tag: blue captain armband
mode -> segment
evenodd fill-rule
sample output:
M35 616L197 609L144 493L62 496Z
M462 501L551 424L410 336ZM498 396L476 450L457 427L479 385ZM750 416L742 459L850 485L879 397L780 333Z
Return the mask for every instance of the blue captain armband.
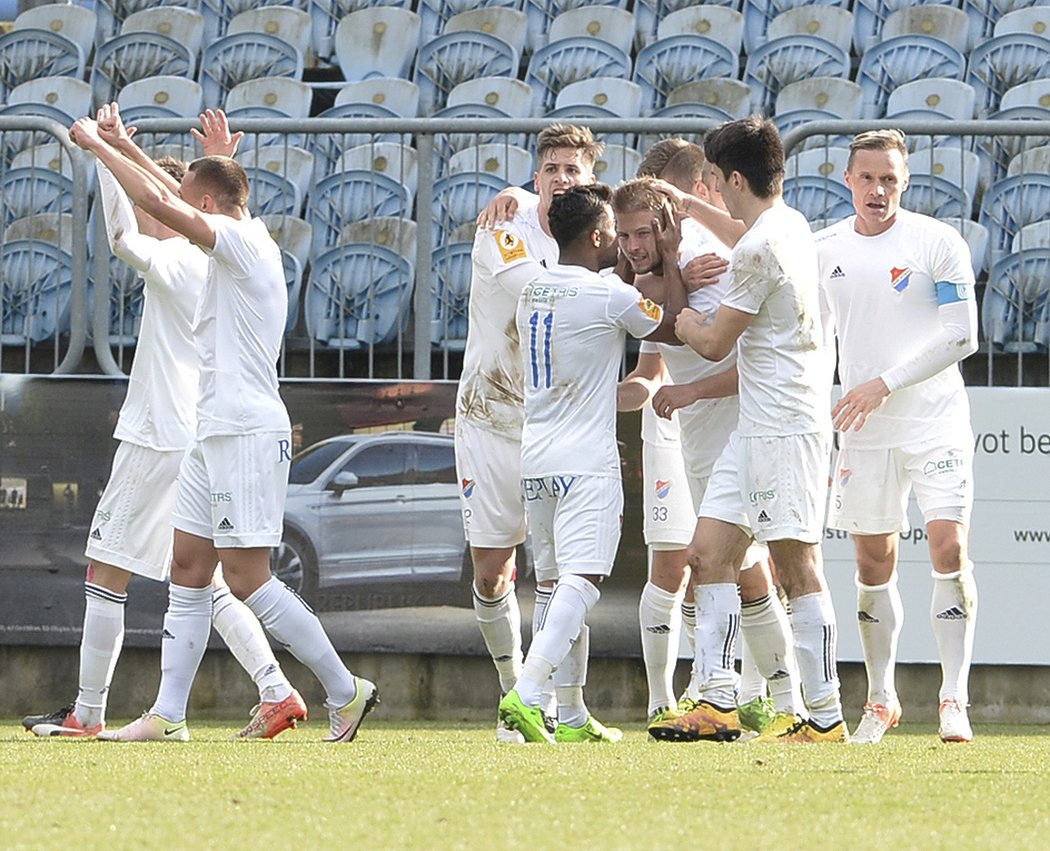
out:
M940 281L935 284L938 306L944 306L950 304L969 300L974 298L974 285L969 283L954 283L946 281Z

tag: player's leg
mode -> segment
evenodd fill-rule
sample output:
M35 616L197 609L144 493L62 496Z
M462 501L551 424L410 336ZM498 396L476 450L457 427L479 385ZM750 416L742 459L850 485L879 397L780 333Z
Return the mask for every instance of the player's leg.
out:
M237 738L273 738L282 731L296 726L299 721L307 719L307 709L301 697L293 688L283 673L260 623L248 607L235 597L223 578L221 564L216 570L212 585L213 593L212 624L239 663L254 681L259 691L259 703L253 711L251 721L237 734Z
M476 620L499 677L501 692L506 694L520 675L522 659L521 615L515 591L516 569L516 547L525 540L525 510L521 499L520 460L520 443L474 427L465 421L457 421L455 438L457 473L462 486L460 495L465 536L469 544L473 570L472 597Z

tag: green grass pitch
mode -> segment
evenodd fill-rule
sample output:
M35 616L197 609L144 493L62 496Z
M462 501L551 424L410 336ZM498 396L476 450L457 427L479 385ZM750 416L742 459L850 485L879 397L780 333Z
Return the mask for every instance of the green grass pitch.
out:
M0 724L0 849L92 848L223 849L401 848L552 849L875 849L1050 848L1050 737L1043 728L979 726L972 745L942 745L931 726L903 725L876 747L654 743L637 724L619 745L531 746L496 745L492 725L369 721L350 746L321 743L325 728L318 719L271 742L228 741L232 724L194 723L191 743L128 744L34 739L10 719Z

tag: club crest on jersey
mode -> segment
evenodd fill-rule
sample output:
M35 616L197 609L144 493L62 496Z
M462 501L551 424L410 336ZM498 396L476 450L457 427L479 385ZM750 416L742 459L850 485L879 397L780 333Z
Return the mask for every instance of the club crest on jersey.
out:
M656 321L660 321L662 316L662 309L659 305L647 298L642 298L639 302L640 309L650 318Z
M672 484L672 480L663 481L657 479L655 484L656 496L660 499L665 499L669 494Z
M910 283L911 268L907 267L903 268L892 267L890 273L891 285L896 292L902 292L907 288Z
M504 230L497 230L494 235L499 252L504 263L525 259L527 255L526 249L524 243L520 238L513 234Z
M469 498L471 497L474 490L476 482L472 479L463 478L461 481L462 492L464 497Z
M846 486L851 478L852 472L850 468L840 468L839 473L839 484L842 488Z

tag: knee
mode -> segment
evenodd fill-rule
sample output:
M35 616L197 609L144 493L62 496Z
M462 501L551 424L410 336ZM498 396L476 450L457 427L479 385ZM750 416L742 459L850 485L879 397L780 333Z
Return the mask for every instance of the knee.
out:
M474 581L475 587L481 596L490 599L496 599L505 595L511 588L515 571L515 550L483 550L471 549L474 568Z
M930 544L931 560L936 571L942 573L953 573L962 570L967 558L965 548L959 539L949 539Z

